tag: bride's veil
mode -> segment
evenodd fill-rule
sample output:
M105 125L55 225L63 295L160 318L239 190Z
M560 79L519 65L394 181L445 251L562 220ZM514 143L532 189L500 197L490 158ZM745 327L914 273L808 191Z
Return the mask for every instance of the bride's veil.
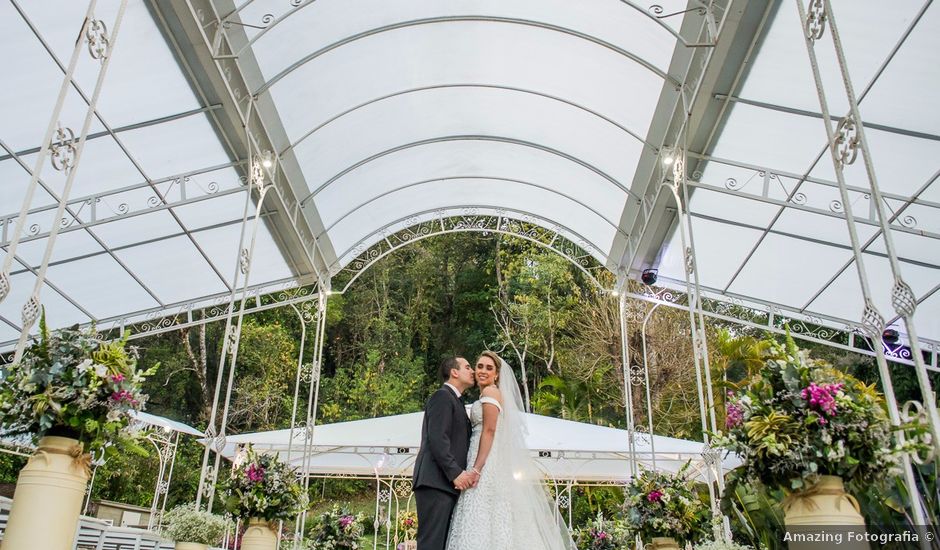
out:
M577 550L575 545L560 515L556 513L554 501L543 484L544 476L531 456L525 441L527 431L523 399L512 369L506 362L501 361L498 387L502 395L503 409L500 429L496 431L495 446L512 473L511 487L507 488L511 505L514 543L512 547L551 550Z

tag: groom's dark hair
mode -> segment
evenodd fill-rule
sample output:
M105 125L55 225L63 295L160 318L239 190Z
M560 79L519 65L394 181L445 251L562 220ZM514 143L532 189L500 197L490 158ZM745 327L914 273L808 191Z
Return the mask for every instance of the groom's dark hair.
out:
M439 368L439 374L442 383L446 382L450 379L451 371L454 369L459 369L458 356L452 356L448 357L445 357L442 361Z

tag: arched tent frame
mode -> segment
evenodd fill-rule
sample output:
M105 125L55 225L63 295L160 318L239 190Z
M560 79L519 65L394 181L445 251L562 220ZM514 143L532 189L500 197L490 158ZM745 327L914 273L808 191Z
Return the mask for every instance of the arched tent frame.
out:
M74 7L75 27L58 26L18 0L3 8L14 40L22 40L22 63L53 66L43 83L27 82L23 89L57 88L57 94L19 100L12 121L46 122L44 135L17 128L1 140L0 168L29 176L22 194L17 187L2 216L4 261L0 274L0 341L19 356L42 304L57 314L59 324L94 323L103 329L132 328L135 337L225 318L225 345L209 434L224 444L228 393L220 404L225 372L230 391L243 315L281 304L303 304L316 296L312 363L297 372L310 379L313 431L325 304L334 275L355 278L372 258L392 251L411 217L468 207L514 212L541 235L560 236L616 273L621 300L634 297L689 310L704 427L716 428L704 338L704 317L734 318L720 303L743 305L760 314L737 320L779 333L785 319L808 330L797 336L876 356L893 423L899 424L912 407L896 404L885 357L914 366L924 398L922 415L932 425L935 457L940 446L940 421L927 372L938 367L937 270L936 169L904 171L907 150L929 159L937 129L884 107L918 102L882 76L910 62L910 42L924 48L924 30L936 11L929 0L891 21L879 10L853 3L865 24L884 33L864 42L887 46L871 67L849 66L844 48L860 31L826 0L797 1L796 11L776 2L716 1L666 2L646 9L629 0L599 5L589 22L560 7L540 12L522 1L513 14L502 4L481 4L475 14L415 2L415 9L351 17L325 0L291 1L273 11L262 1L190 0L181 3ZM145 80L111 55L122 46L152 61L146 69L165 78L163 90L191 88L194 96L164 107L117 113L146 94L122 88L112 99L101 93L109 68L121 83ZM790 254L816 258L823 277L786 298L753 283L775 242ZM625 282L649 266L660 266L660 282L685 292L685 304L631 291ZM121 307L77 288L64 270L109 274ZM174 258L193 257L183 278L199 290L175 294L164 283L182 275L143 260L158 247ZM769 66L795 81L813 76L812 95L791 101L765 86ZM790 140L785 154L764 155L741 146L765 136L746 127L749 116ZM140 138L156 142L182 142L195 151L177 150L173 169L162 170ZM240 228L235 273L229 278L222 267L233 258L209 239ZM810 64L801 76L789 64L783 38L804 43ZM458 71L422 80L404 64L412 59ZM876 177L873 157L885 159L911 186ZM117 34L125 23L164 34L166 48L153 50L145 32ZM418 125L396 123L396 115L440 112L445 105L456 121L424 116ZM795 159L802 136L825 133L820 151ZM714 241L721 241L738 266L728 275L717 268ZM539 44L527 61L503 72L519 44ZM899 327L903 345L893 348L877 344L887 326ZM842 296L855 296L864 307L861 317L841 306ZM414 44L442 44L427 59L407 49ZM277 267L261 258L266 243L278 250ZM861 102L884 119L871 123L859 110ZM361 98L336 94L335 82L361 93ZM191 215L196 205L213 219L203 225ZM324 25L294 42L297 27ZM622 76L628 75L631 102L621 98ZM623 341L624 379L633 364ZM481 104L504 115L481 119ZM923 519L922 503L911 502L914 518ZM131 227L151 237L122 238ZM478 54L454 62L434 56ZM831 151L832 173L818 167ZM749 238L721 239L731 228ZM624 394L631 428L631 390ZM391 57L362 56L362 47ZM386 120L386 127L371 127L362 121ZM578 193L567 192L568 181L579 181ZM312 89L313 100L290 91ZM124 171L105 164L118 158ZM823 42L834 54L816 52ZM915 319L931 328L915 331ZM216 145L196 151L196 142Z

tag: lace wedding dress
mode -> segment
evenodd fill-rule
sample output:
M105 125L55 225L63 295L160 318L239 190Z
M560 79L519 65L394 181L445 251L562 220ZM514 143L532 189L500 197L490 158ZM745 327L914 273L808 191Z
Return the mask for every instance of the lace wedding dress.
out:
M454 510L447 546L447 550L476 550L485 548L492 550L512 550L519 547L513 545L509 491L511 476L509 468L501 460L499 449L493 444L477 486L466 490L462 493ZM496 400L488 397L484 397L472 404L470 411L472 431L467 464L472 467L476 459L483 425L483 402L491 403L502 409ZM497 420L497 433L501 429L502 417Z
M499 387L503 401L502 407L495 399L485 397L475 402L470 409L472 431L467 463L472 466L476 459L483 427L483 403L491 403L497 406L499 413L494 440L477 486L463 491L454 510L447 546L447 550L575 550L576 546L554 507L554 502L543 485L543 475L529 452L524 440L526 429L521 394L511 368L504 361L500 368Z

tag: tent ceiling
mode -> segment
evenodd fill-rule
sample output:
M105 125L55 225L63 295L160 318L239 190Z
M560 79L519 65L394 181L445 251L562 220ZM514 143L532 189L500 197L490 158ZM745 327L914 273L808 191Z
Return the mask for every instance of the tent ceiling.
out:
M93 321L118 324L214 304L231 290L246 196L244 181L249 145L238 113L253 95L253 146L277 151L284 188L264 210L252 281L260 293L283 287L284 281L340 269L386 233L447 213L510 213L556 228L613 271L659 266L664 281L684 278L673 209L665 196L655 201L659 148L674 143L684 95L693 111L690 203L701 283L715 296L778 307L839 328L858 321L862 305L819 111L795 8L790 3L717 1L709 19L696 0L659 2L659 8L626 0L485 0L384 2L380 0L192 0L185 2L129 2L70 200L67 226L57 243L43 301L55 325ZM875 0L834 0L888 208L905 277L921 301L917 319L924 337L940 341L940 228L937 153L940 146L940 116L928 93L940 83L940 68L927 57L940 46L934 29L940 10L928 1L910 0L888 9ZM0 118L0 245L5 251L87 2L11 0L0 4L0 29L6 56ZM61 172L45 169L27 221L30 234L17 251L12 294L0 306L0 344L17 338L20 307L29 293L64 182ZM890 316L890 278L882 237L869 208L863 169L858 162L847 174L878 307ZM95 62L83 55L65 103L62 124L78 128L96 78ZM820 59L834 113L845 114L834 57ZM96 17L113 22L117 3L98 2ZM723 24L714 47L696 47L708 42L710 22Z

